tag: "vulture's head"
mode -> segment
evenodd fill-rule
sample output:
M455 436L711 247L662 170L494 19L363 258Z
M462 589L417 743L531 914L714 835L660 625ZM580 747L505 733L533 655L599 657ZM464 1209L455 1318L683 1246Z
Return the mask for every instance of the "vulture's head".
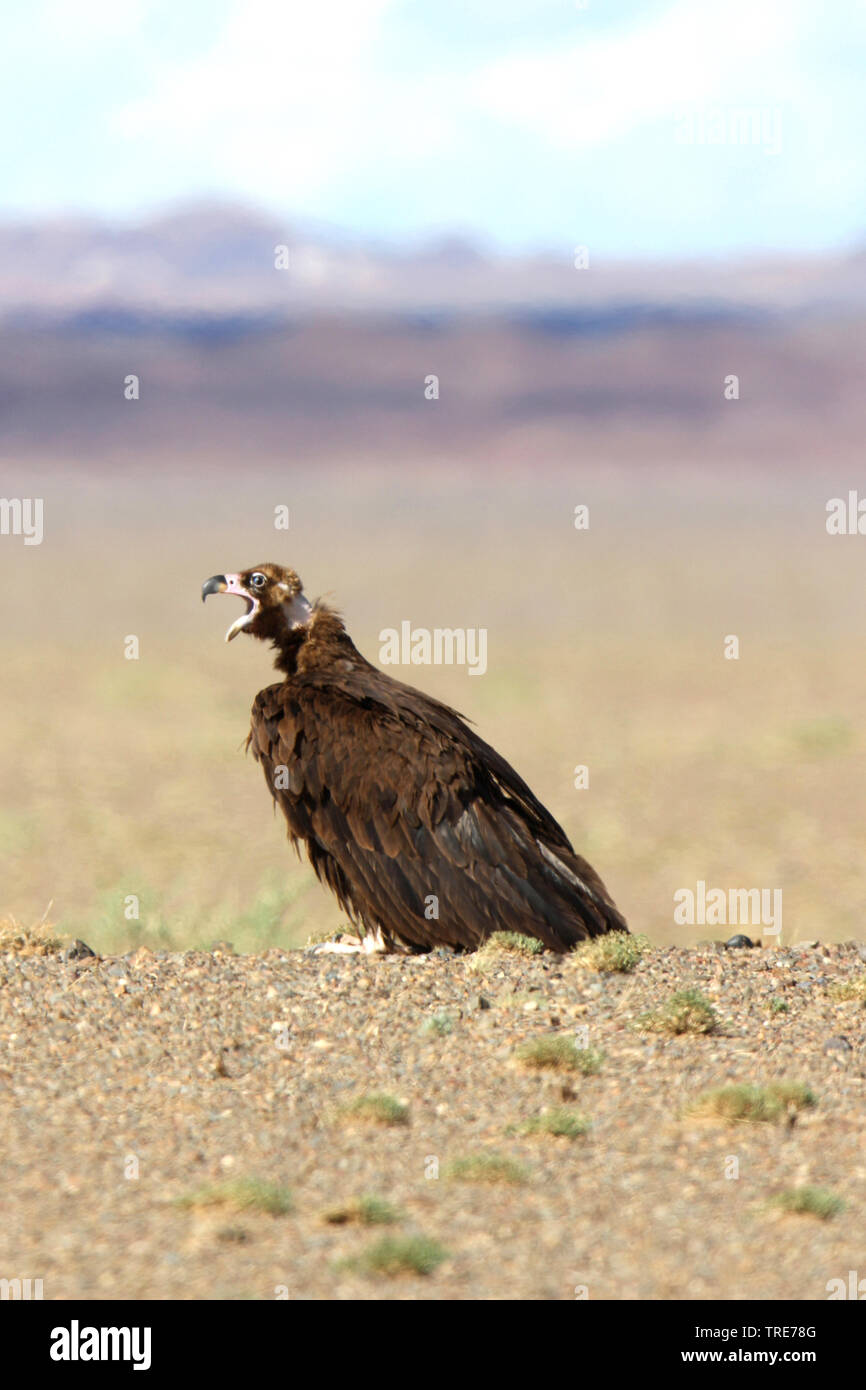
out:
M301 580L293 570L272 564L263 564L240 573L214 575L202 585L202 602L211 594L227 594L241 598L246 604L245 612L231 624L226 633L225 640L230 641L242 631L259 638L278 642L292 630L306 626L312 614L312 607L304 595Z

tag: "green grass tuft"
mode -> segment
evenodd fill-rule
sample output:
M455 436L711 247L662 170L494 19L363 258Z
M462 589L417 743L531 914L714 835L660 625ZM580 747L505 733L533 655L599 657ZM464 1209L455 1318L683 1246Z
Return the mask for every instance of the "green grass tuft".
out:
M373 1093L358 1097L339 1112L342 1119L349 1121L357 1121L388 1126L404 1125L409 1123L409 1109L407 1105L396 1098L385 1093Z
M536 955L544 952L544 947L541 941L533 937L510 931L493 932L482 949L527 955Z
M571 959L584 968L603 973L631 972L651 948L648 937L617 931L580 943L571 953Z
M502 962L503 955L518 955L528 958L542 953L545 948L537 939L513 932L494 932L469 959L469 970L484 973L493 969Z
M257 1179L238 1178L204 1185L193 1193L176 1199L176 1205L189 1209L203 1209L213 1207L224 1207L238 1212L261 1211L275 1216L289 1214L293 1209L293 1201L290 1191L281 1185Z
M449 1035L454 1029L454 1020L452 1015L445 1011L441 1011L423 1020L419 1032L423 1035L431 1035L441 1037Z
M517 1132L529 1135L541 1134L572 1139L585 1136L591 1130L591 1124L588 1119L577 1112L564 1107L555 1107L529 1119L519 1126Z
M687 1113L697 1118L715 1118L728 1122L778 1122L791 1112L814 1106L817 1102L815 1095L803 1082L774 1082L762 1087L748 1084L732 1085L706 1091L689 1105Z
M599 1071L603 1058L603 1053L593 1048L579 1048L571 1037L561 1036L550 1036L529 1040L516 1048L515 1057L525 1067L536 1070L550 1069L562 1071L579 1072L586 1075L594 1074Z
M807 1185L801 1187L786 1189L772 1198L769 1205L789 1213L812 1215L822 1220L826 1220L844 1210L844 1202L827 1189Z
M430 1275L449 1254L437 1241L421 1235L410 1236L387 1236L382 1238L358 1257L344 1263L349 1267L365 1272L387 1275L392 1277L404 1274Z
M485 1153L457 1159L446 1165L443 1174L445 1178L468 1182L488 1184L506 1184L517 1185L526 1182L529 1176L529 1170L521 1163L506 1156L495 1153Z
M713 1031L718 1025L717 1015L708 1000L697 989L686 989L673 994L667 1003L638 1017L635 1026L641 1031L675 1035L690 1033L705 1034Z
M342 1206L329 1209L322 1214L326 1223L338 1225L344 1224L381 1225L394 1224L402 1219L402 1213L392 1204L385 1199L376 1196L366 1195L351 1200Z

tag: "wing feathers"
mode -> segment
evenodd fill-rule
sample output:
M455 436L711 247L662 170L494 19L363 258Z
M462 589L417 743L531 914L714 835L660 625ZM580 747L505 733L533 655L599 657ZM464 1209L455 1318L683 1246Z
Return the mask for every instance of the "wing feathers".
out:
M601 931L627 928L594 871L576 855L563 831L514 770L451 710L362 663L338 674L312 669L262 691L253 707L249 747L262 766L271 791L285 815L292 840L305 842L314 868L355 922L418 950L441 944L472 949L494 930L506 929L534 935L558 951ZM275 783L275 769L287 768L286 786Z

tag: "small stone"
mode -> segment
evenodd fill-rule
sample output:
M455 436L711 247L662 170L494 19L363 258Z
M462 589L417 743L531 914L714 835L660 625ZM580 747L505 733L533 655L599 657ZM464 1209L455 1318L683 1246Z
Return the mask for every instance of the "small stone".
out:
M744 934L736 934L727 940L724 944L727 949L753 948L755 944L749 937Z
M90 957L95 957L96 953L83 941L76 939L68 948L61 952L61 959L65 962L69 962L79 960Z

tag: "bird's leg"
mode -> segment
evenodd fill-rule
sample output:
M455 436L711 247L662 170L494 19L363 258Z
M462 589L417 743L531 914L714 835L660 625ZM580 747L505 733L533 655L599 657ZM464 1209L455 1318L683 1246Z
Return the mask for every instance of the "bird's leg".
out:
M381 928L377 928L374 932L367 932L362 939L362 948L364 952L368 954L379 953L386 953L388 949Z

